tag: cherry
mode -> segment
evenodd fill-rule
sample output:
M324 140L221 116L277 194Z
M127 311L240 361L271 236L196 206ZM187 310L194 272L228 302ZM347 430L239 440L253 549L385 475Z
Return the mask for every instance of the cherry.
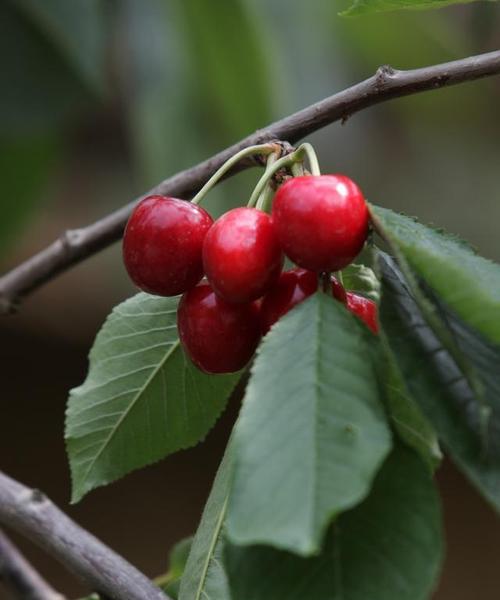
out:
M302 176L289 179L278 189L273 202L272 217L280 243L288 257L301 267L315 271L336 271L345 268L361 250L368 234L369 214L362 192L354 182L344 175L324 175L320 176Z
M379 328L377 317L377 306L375 302L369 299L351 292L347 292L347 309L362 320L374 334L378 334Z
M248 363L255 351L260 339L259 309L256 303L232 304L225 301L216 295L209 284L202 282L183 295L178 308L177 319L180 339L187 354L196 366L207 373L226 373L240 370Z
M202 255L202 247L205 236L214 221L203 208L183 200L157 195L153 195L142 200L133 211L126 228L123 243L123 259L129 275L134 283L144 291L161 296L173 296L184 292L196 285L203 276Z
M333 297L345 305L347 302L347 294L344 286L340 283L336 277L332 275L331 277L331 281L332 293Z
M316 291L318 287L318 278L316 273L299 268L295 268L288 271L282 272L278 280L263 298L260 309L261 325L262 333L266 334L274 323L295 306Z
M267 213L255 208L241 207L227 212L216 221L207 234L203 247L203 263L206 275L215 292L226 301L237 303L255 300L264 294L277 279L283 265L284 257L270 217Z
M278 280L262 299L260 306L260 317L262 334L265 335L276 322L295 306L318 290L318 277L316 273L300 268L294 268L288 271L282 272ZM345 290L343 286L335 277L331 275L331 289L333 297L346 306L349 311L364 321L373 333L377 334L379 329L377 318L377 306L375 302L357 294Z

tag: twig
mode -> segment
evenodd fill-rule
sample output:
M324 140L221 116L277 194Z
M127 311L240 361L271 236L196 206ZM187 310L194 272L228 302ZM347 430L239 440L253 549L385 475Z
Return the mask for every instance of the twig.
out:
M387 100L470 81L500 73L500 50L447 63L411 70L396 70L389 66L381 66L372 77L259 130L232 146L191 168L180 172L164 181L132 203L85 227L66 231L53 243L0 278L0 314L13 311L22 298L59 274L109 245L120 238L129 215L135 203L148 194L159 193L189 199L227 159L246 146L277 140L285 140L292 143L325 126L339 120L344 121L353 114L363 109ZM247 160L238 165L231 174L255 164Z
M54 590L28 562L20 552L0 529L0 580L4 585L6 589L9 589L14 597L20 600L65 600L63 596Z
M0 523L10 527L30 539L45 550L81 579L92 589L113 600L168 600L165 594L138 570L92 535L74 522L38 490L30 489L0 472Z

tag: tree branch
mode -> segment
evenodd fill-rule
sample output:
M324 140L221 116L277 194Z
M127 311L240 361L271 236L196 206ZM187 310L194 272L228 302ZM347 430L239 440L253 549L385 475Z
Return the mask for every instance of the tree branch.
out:
M19 598L19 600L64 600L64 597L53 589L28 562L14 545L0 529L0 582L4 583L5 588L10 590L14 597Z
M133 206L144 196L154 193L190 198L225 161L244 147L277 139L292 143L325 126L339 120L343 121L356 112L384 101L494 75L500 74L500 50L447 63L407 71L395 70L388 66L381 66L372 77L259 130L232 146L191 168L180 172L164 181L128 205L85 227L66 231L53 243L0 278L0 314L12 311L22 298L59 274L106 247L120 238ZM248 160L238 165L231 173L237 172L256 163Z
M168 600L165 594L132 565L74 522L38 490L30 489L0 472L0 523L14 529L44 549L80 578L93 590L111 599L118 600Z

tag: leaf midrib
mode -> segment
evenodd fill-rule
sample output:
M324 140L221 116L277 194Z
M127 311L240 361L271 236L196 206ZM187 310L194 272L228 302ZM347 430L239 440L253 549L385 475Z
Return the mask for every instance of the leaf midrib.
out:
M108 446L115 434L132 409L138 402L152 380L163 367L166 362L175 350L179 347L180 343L178 337L168 352L165 353L164 357L148 377L143 385L136 394L131 402L111 430L109 434L89 465L81 479L82 482L86 481L89 475L94 467L96 462Z
M216 547L227 507L229 496L229 492L225 497L221 510L214 529L214 534L210 542L209 549L206 556L206 560L203 565L202 573L196 593L195 600L200 600L202 593L206 593L203 588L206 578L212 557Z
M319 342L320 338L320 316L322 298L318 295L324 292L317 292L318 296L317 301L317 307L315 323L316 343L316 357L314 370L315 372L315 382L314 386L315 394L315 406L314 423L313 427L314 431L313 454L314 466L312 470L313 481L312 490L312 510L309 516L310 520L310 531L314 534L315 514L317 514L318 500L317 481L319 476L318 472L318 457L319 453L318 446L318 417L320 389L319 380L319 362L320 346Z

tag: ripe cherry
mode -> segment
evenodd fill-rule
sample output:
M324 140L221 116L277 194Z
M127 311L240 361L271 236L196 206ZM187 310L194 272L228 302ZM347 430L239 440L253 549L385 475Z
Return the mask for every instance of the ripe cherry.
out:
M226 213L215 222L206 236L203 248L203 263L206 275L215 292L227 302L239 303L254 300L263 295L278 278L284 259L270 216L262 211L254 208L240 207Z
M375 302L369 299L351 292L347 292L347 309L360 318L374 334L378 334L379 328L377 317L377 306Z
M361 250L368 234L369 215L365 200L359 187L347 177L342 175L323 175L321 176L304 176L291 178L279 188L274 198L272 216L279 240L287 256L301 267L315 271L336 271L345 268Z
M347 302L347 293L344 287L338 280L335 276L331 275L331 281L332 293L333 297L345 305Z
M299 268L295 268L288 271L282 272L278 280L264 297L261 304L260 311L262 333L266 334L274 323L295 306L316 291L318 287L318 278L316 273Z
M259 311L256 303L234 304L228 303L216 295L209 284L203 282L184 294L179 304L177 317L180 340L187 354L196 366L207 373L226 373L240 370L247 364L255 352L261 336L260 332Z
M205 236L213 221L210 215L202 208L186 201L157 195L144 198L137 206L130 217L125 231L123 243L123 259L129 275L134 283L144 291L161 296L172 296L182 293L196 285L203 275L202 256L202 247Z

